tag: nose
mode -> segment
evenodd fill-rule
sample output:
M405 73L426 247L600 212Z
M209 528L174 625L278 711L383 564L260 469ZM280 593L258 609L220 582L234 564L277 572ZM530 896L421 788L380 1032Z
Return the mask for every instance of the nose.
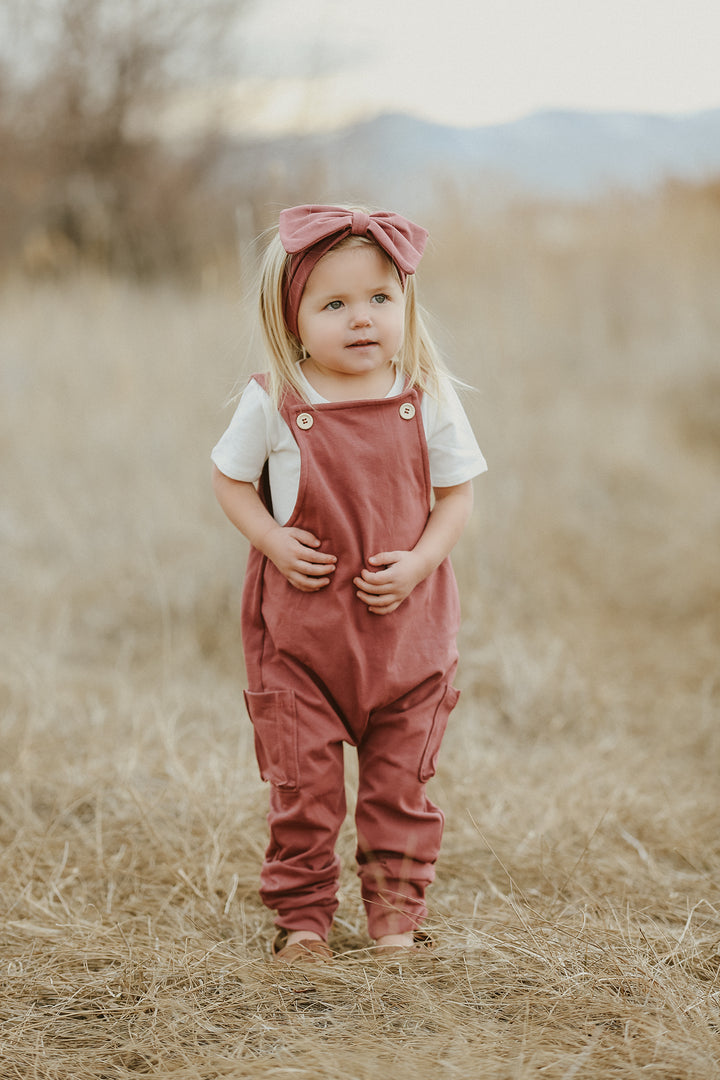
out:
M368 306L364 305L358 305L352 309L351 316L351 326L366 326L370 325L372 321L370 312Z

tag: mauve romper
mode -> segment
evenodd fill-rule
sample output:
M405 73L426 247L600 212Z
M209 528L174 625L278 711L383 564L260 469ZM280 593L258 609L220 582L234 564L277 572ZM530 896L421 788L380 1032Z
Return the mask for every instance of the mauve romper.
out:
M293 394L287 394L280 410L300 448L301 470L298 498L288 525L308 530L322 540L321 549L338 557L329 586L310 594L294 589L268 559L251 547L243 595L242 630L248 681L246 704L253 723L261 777L270 782L270 840L261 874L261 899L276 912L278 927L314 930L326 939L336 907L339 864L334 847L346 810L342 743L358 747L359 781L356 815L358 868L371 938L416 929L427 913L423 893L433 879L444 823L443 812L428 799L424 785L432 777L447 719L459 696L452 683L457 664L458 591L448 558L389 615L372 614L358 597L352 580L376 553L413 548L424 530L430 510L431 489L427 446L416 389L389 398L308 405Z

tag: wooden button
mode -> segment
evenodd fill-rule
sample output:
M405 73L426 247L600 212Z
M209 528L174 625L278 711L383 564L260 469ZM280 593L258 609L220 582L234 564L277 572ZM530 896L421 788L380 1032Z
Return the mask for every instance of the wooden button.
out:
M313 426L314 421L312 415L306 412L303 412L298 414L296 421L298 427L303 430L307 430Z
M415 407L411 402L405 402L400 406L399 411L400 416L405 420L409 420L414 417L416 412Z

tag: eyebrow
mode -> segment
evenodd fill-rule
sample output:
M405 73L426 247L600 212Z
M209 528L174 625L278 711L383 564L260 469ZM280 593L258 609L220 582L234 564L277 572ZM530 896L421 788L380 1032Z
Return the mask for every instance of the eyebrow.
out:
M339 289L337 290L328 290L322 293L317 293L317 299L344 299L348 294ZM367 290L369 295L375 295L379 293L388 293L391 282L386 280L385 283L375 285Z

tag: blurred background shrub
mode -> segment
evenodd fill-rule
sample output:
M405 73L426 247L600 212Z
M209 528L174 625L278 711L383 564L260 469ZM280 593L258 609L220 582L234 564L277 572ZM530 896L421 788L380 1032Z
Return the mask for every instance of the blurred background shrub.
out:
M3 267L19 262L31 274L57 274L88 265L141 278L167 272L195 275L213 247L223 243L231 210L227 199L222 203L208 181L220 140L212 123L191 139L167 139L157 118L172 97L202 77L220 78L232 65L231 44L242 17L244 0L137 0L123 5L107 0L11 0L4 10L0 75L0 249Z

